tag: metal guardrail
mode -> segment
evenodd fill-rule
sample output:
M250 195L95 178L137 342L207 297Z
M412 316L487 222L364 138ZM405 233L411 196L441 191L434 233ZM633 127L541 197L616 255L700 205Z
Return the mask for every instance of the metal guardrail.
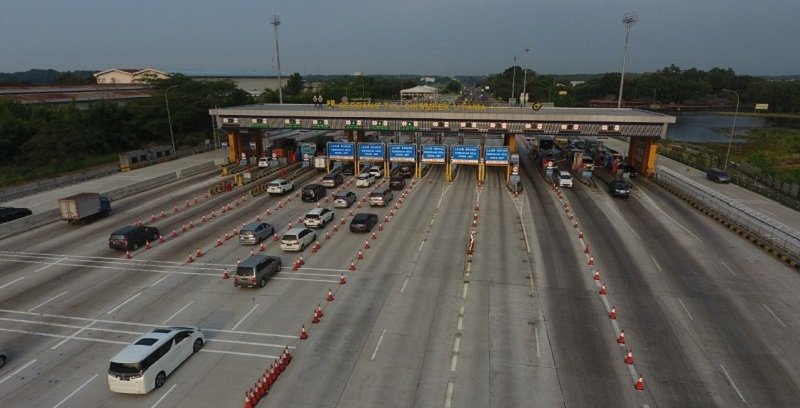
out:
M800 263L800 232L758 212L723 194L710 190L706 187L687 178L663 166L657 166L656 173L656 182L681 194L690 200L726 221L732 229L737 229L745 234L756 237L764 247L782 258L784 262L796 265Z

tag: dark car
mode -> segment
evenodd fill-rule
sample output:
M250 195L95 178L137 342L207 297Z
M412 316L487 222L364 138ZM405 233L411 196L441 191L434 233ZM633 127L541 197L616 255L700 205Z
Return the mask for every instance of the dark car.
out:
M706 178L717 183L730 183L731 179L729 175L724 171L720 169L712 168L707 171Z
M352 218L350 225L350 232L370 232L374 226L378 223L378 218L377 214L371 213L358 213Z
M7 355L4 350L0 349L0 368L2 368L5 364L7 359Z
M348 163L348 164L343 165L341 169L341 174L345 176L352 176L355 174L354 167L352 163Z
M638 174L637 168L632 165L628 164L623 164L621 167L623 173L628 173L630 178L635 178Z
M252 255L238 265L236 271L234 278L234 287L264 287L267 281L281 270L282 262L281 258L272 256Z
M398 171L398 173L401 177L405 178L409 178L413 177L413 167L410 165L401 165Z
M126 226L114 231L109 238L109 246L111 249L122 250L136 250L148 242L152 242L159 239L159 231L156 227L144 226Z
M395 176L390 179L389 186L389 188L393 190L402 190L405 186L406 183L404 178L402 177Z
M617 196L627 198L630 194L630 185L624 180L617 179L610 182L609 187L609 191L612 196Z
M326 195L326 188L319 184L310 184L303 187L301 195L301 200L305 202L314 202L318 201Z
M33 214L30 209L24 208L4 207L0 207L0 223L4 223L28 216Z

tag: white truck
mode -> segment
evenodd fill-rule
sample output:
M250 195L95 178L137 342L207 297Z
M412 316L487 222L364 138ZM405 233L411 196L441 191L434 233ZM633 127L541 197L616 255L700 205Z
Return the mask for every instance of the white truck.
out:
M80 193L67 197L58 200L61 215L61 219L73 224L85 223L98 218L108 216L111 211L110 199L97 193Z
M321 156L314 156L313 159L313 163L315 168L319 171L327 171L328 161L328 157L324 155L319 155Z

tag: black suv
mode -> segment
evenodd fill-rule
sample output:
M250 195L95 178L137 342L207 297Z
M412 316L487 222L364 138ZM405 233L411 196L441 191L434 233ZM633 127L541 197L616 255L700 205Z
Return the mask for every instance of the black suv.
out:
M31 210L24 208L0 207L0 223L3 223L15 220L32 214Z
M319 184L310 184L303 187L301 195L301 200L305 202L315 202L319 200L326 195L326 188Z
M377 214L371 213L358 213L352 218L350 225L350 232L370 232L374 226L378 223L378 218Z
M156 227L142 226L126 226L114 231L109 238L109 246L111 249L122 250L135 250L144 245L149 241L152 242L159 239L159 231Z
M399 175L404 178L409 178L413 177L413 167L410 165L401 165L398 172Z
M402 177L394 176L390 178L389 187L392 190L402 190L405 186L406 183L404 178Z

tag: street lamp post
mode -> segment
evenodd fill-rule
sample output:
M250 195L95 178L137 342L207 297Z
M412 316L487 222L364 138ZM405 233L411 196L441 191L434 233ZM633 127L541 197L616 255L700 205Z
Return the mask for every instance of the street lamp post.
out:
M172 146L173 155L177 155L173 131L171 121L171 117L168 98L168 91L173 88L178 87L178 85L172 85L167 88L164 93L165 99L165 103L168 117L168 121L170 134Z
M619 94L617 107L618 109L622 107L623 90L625 73L626 65L627 61L628 45L630 31L631 27L638 19L638 15L634 12L628 12L623 17L623 22L626 27L626 33L624 51L623 62L621 74Z
M529 49L527 46L525 49L525 61L523 73L523 89L521 97L521 101L520 105L523 106L526 104L527 100L526 96L527 74L527 62Z
M736 104L734 116L731 130L729 140L729 142L726 155L725 160L723 167L723 171L727 171L727 166L731 149L732 142L735 132L736 121L738 114L740 99L739 93L735 91L727 89L722 89L722 93L723 92L733 93L736 97Z

